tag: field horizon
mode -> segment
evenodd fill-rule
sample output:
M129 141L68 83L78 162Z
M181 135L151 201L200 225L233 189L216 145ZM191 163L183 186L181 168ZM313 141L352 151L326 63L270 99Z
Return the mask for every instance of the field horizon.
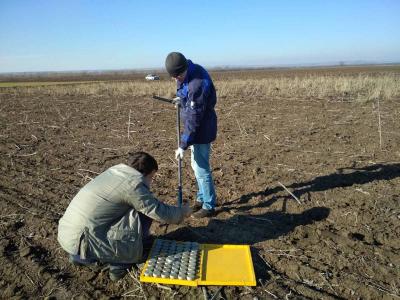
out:
M84 77L95 78L104 78L104 80L109 80L114 76L116 80L121 79L133 79L137 76L142 76L151 73L156 73L162 75L162 78L169 77L164 68L147 68L143 69L121 69L99 70L86 70L64 71L46 71L22 72L0 72L0 82L5 82L14 80L21 81L27 80L28 81L48 79L54 78L58 80L68 80L71 78L80 78L84 81ZM331 70L336 71L341 69L345 70L370 69L368 70L380 69L391 70L400 69L400 62L392 62L388 63L382 63L338 64L293 65L283 66L264 66L244 67L230 66L207 68L210 73L239 72L263 72L261 71L270 72L294 72L298 71L303 72L319 70Z

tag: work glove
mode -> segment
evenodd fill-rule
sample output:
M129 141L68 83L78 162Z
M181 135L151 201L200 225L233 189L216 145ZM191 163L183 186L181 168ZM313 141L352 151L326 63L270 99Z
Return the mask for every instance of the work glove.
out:
M180 159L178 158L183 159L184 151L183 149L179 147L176 151L175 149L175 156L176 160Z
M178 107L181 103L181 98L180 97L176 97L173 99L173 103L175 106L175 108L179 108Z
M182 206L183 214L184 218L189 217L192 213L193 211L189 204L190 203L187 203Z

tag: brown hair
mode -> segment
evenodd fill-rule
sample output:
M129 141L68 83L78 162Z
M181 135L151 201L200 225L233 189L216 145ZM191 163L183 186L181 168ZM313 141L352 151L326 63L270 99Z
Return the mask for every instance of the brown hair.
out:
M145 176L149 174L153 171L158 171L158 165L156 160L150 154L143 152L135 152L133 153L128 153L128 164L132 167L134 168Z

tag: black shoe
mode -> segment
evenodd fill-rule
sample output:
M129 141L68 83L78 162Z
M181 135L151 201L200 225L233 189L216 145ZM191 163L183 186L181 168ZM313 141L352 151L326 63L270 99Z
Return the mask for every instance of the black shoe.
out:
M192 217L197 219L202 218L207 218L211 217L215 215L215 211L214 209L208 210L204 209L200 209L195 213L192 214Z
M133 266L129 264L120 264L118 265L110 265L109 268L109 277L113 282L117 281L121 279L128 273L128 269L129 269Z
M128 273L126 269L116 269L112 270L109 270L109 277L111 281L115 282L123 278Z
M192 207L193 212L195 212L201 209L202 209L202 205L203 203L199 201L196 200L194 205Z

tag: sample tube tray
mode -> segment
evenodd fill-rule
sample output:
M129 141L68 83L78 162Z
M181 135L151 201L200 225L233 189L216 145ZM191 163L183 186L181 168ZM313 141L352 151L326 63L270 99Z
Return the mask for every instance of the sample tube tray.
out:
M170 240L156 239L153 244L152 248L141 273L139 281L168 284L194 286L205 285L214 285L255 286L256 282L249 245L230 245L208 244L201 244L193 242L183 242Z

